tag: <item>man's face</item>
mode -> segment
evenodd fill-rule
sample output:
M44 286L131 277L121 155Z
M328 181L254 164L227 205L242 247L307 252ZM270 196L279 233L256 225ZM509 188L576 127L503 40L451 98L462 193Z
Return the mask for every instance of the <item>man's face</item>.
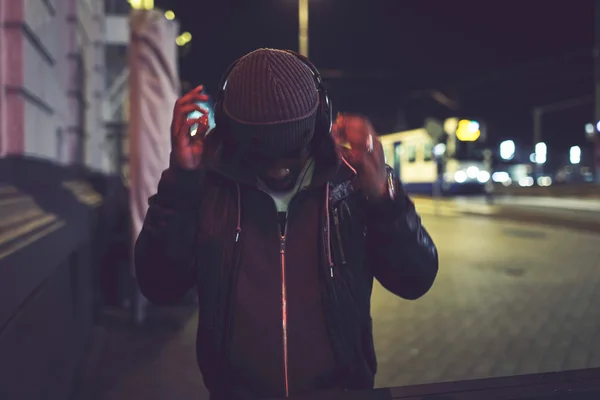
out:
M280 157L271 157L255 155L246 157L246 164L253 169L260 180L266 185L268 189L274 192L285 192L294 188L309 157L309 152L307 148L287 154Z

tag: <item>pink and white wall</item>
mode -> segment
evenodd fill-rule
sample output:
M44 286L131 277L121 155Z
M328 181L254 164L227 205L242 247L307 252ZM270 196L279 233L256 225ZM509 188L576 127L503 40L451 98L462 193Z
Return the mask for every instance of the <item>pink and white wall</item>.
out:
M104 149L105 131L102 119L102 104L105 88L104 76L105 72L103 35L104 23L104 0L1 0L0 5L0 156L21 155L50 159L63 164L84 164L91 169L101 171L106 169L107 160Z

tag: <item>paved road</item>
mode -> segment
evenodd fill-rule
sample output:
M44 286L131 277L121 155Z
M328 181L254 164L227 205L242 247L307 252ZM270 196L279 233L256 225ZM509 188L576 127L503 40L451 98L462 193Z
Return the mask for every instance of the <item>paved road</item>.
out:
M377 285L373 299L374 329L380 369L377 379L377 386L390 386L592 367L600 365L600 236L583 232L476 217L433 216L432 210L421 206L424 220L439 247L441 266L439 277L431 292L421 299L412 302L398 299ZM81 390L77 398L82 400L169 399L206 399L194 359L195 320L193 310L181 308L176 313L163 311L154 314L149 332L129 330L119 314L108 314L104 323L96 328L93 350L84 368Z

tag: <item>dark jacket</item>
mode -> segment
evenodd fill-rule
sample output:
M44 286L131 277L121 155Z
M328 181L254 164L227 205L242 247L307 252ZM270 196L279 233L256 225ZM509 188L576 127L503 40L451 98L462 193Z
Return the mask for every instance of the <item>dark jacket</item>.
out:
M135 249L136 275L142 292L152 302L159 305L173 304L196 285L199 299L199 325L197 334L197 358L207 388L213 398L250 398L269 393L273 397L282 393L264 392L238 376L235 360L241 357L231 352L237 350L247 331L235 324L244 323L236 311L240 308L265 325L265 343L272 343L273 348L258 349L266 355L280 348L278 338L268 339L268 326L274 323L281 329L281 300L269 294L275 284L281 285L281 279L270 285L267 273L239 274L261 266L280 271L279 257L282 253L277 240L277 212L270 197L257 187L256 179L240 164L240 158L228 153L218 132L208 135L201 172L189 172L172 167L163 173L157 194L148 200L150 206ZM296 350L296 354L307 353L307 359L316 360L319 353L325 357L331 353L333 372L327 382L315 383L311 389L372 389L377 368L370 315L370 298L375 277L385 288L404 299L419 299L433 284L439 264L435 245L422 226L413 204L402 192L400 183L389 167L388 171L400 191L394 199L381 200L377 205L367 201L356 186L355 171L338 155L329 137L322 138L316 147L316 173L305 195L297 194L290 206L290 236L297 235L294 243L310 243L307 247L290 249L294 256L289 273L302 272L311 268L305 264L317 262L314 276L300 274L295 279L285 278L290 283L289 302L307 291L306 287L292 286L304 280L314 295L288 314L305 315L306 324L311 326L298 336L305 338L322 327L327 343L316 333L306 343L320 343L321 349ZM278 371L262 371L282 379L283 362ZM254 279L255 285L265 285L261 292L248 290ZM288 320L295 333L303 322ZM235 386L246 386L242 397ZM295 222L292 220L295 210L302 210ZM297 366L297 372L311 367ZM315 231L314 242L308 234ZM237 282L241 275L246 282Z

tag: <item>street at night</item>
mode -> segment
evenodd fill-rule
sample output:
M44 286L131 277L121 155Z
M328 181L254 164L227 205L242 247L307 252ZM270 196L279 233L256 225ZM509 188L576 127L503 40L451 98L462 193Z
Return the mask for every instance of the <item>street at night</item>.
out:
M347 400L537 400L600 400L600 0L553 2L283 0L221 1L159 0L0 0L0 400Z
M372 307L376 347L379 360L377 386L381 387L596 367L600 367L600 308L594 305L600 304L600 237L590 233L528 223L524 224L482 217L451 216L435 216L423 206L423 220L437 244L440 254L440 273L433 289L421 299L413 302L399 299L377 285L373 296ZM119 314L106 314L104 323L95 328L94 343L81 384L81 398L93 400L123 400L135 397L147 399L189 399L205 393L195 361L195 337L197 318L194 310L182 308L175 311L164 309L155 312L148 331L131 331L124 316Z

